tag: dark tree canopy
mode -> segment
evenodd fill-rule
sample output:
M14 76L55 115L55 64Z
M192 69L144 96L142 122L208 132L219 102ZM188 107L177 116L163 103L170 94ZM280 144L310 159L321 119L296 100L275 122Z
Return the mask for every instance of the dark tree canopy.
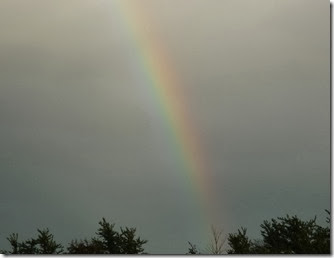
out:
M228 241L230 248L228 251L229 254L330 254L330 228L321 226L316 223L316 218L307 221L303 221L296 216L291 217L288 215L285 217L279 217L270 221L265 220L261 226L261 232L262 240L256 241L251 241L246 235L246 229L242 228L236 234L229 234ZM326 222L330 222L328 218Z
M225 253L230 254L330 254L330 216L325 220L329 224L325 227L321 226L316 223L316 218L304 221L296 216L291 216L287 215L284 217L279 217L276 219L266 220L260 225L261 239L255 240L248 239L246 228L241 227L236 233L228 234L228 241L229 249L225 249L224 245L225 241L222 230L212 227L212 239L205 252L199 251L195 245L189 242L190 247L187 254L221 254ZM23 241L19 241L18 233L13 233L7 237L12 250L2 250L1 253L8 254L111 254L144 254L144 246L147 242L136 235L136 228L120 227L120 231L115 229L115 224L108 222L103 218L100 222L95 236L90 239L78 240L72 240L69 244L65 253L63 245L56 242L53 235L48 229L37 230L38 236ZM329 216L329 211L326 210Z
M42 230L38 229L38 234L37 238L32 238L25 241L19 242L17 233L12 233L7 239L10 244L12 249L9 251L2 251L3 253L8 254L59 254L63 252L63 246L54 240L54 236L50 233L49 229L44 229Z
M143 245L148 242L147 240L143 240L139 237L136 237L136 229L127 227L123 228L121 227L119 232L115 230L115 225L108 222L103 218L99 223L100 227L96 233L97 237L95 237L90 240L75 240L71 242L68 248L68 253L71 254L142 254L144 251Z
M250 240L246 235L247 231L248 230L242 227L240 228L242 229L238 229L238 232L233 234L229 234L228 241L228 243L231 248L232 249L228 252L231 254L237 253L238 254L249 254L252 246L252 242Z
M136 236L136 228L121 227L119 232L115 230L115 224L108 223L104 218L99 223L100 226L96 233L97 236L92 238L89 240L74 240L70 242L66 253L71 254L142 254L144 251L143 245L148 242ZM40 230L38 228L38 234L37 238L33 238L20 242L17 233L12 233L7 239L11 246L11 250L7 251L2 249L1 253L8 254L65 254L63 246L55 241L53 236L48 229Z

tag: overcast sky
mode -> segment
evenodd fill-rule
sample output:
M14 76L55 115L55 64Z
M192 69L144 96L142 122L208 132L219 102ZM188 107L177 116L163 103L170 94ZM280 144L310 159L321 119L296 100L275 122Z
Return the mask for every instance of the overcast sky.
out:
M209 236L206 226L195 189L190 189L186 176L175 161L174 150L168 142L170 137L161 126L160 107L154 105L140 60L140 53L131 54L135 48L134 35L126 25L127 19L113 0L50 0L0 0L0 167L1 179L0 202L0 248L8 246L5 238L12 232L18 232L21 239L33 236L38 228L49 227L57 239L66 245L73 238L92 237L102 216L118 225L136 227L140 236L149 240L145 251L152 253L187 253L187 240L204 247ZM329 24L329 1L299 0L190 0L140 0L141 10L164 46L182 87L206 160L211 167L210 180L218 191L212 196L216 214L221 220L218 226L223 227L226 233L233 232L241 226L247 227L250 237L259 237L259 225L266 219L289 214L308 219L318 215L319 223L324 223L324 209L330 209L330 157Z

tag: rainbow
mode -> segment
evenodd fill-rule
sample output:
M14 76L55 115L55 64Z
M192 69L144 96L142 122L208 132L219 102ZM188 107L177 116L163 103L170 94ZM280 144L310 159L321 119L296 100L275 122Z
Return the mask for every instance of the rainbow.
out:
M147 78L150 83L148 86L159 103L162 115L167 121L173 145L176 150L183 165L182 170L186 173L191 185L192 190L199 201L201 207L200 209L204 211L207 222L212 223L217 219L214 212L215 208L213 190L213 184L210 180L210 169L203 153L196 128L192 122L185 95L182 91L182 82L174 69L163 44L153 32L152 24L148 22L147 15L141 9L139 1L119 0L115 2L123 18L125 24L132 36L138 52L139 60L139 65L143 66Z

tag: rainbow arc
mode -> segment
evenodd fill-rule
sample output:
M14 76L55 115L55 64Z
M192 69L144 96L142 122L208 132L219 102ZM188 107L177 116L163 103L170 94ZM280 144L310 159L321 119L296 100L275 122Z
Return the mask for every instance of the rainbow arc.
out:
M216 222L213 189L214 184L210 181L210 168L201 147L199 135L192 121L191 116L185 95L182 91L182 81L176 72L163 43L162 43L154 32L153 24L148 22L148 16L142 9L140 5L140 1L132 0L119 0L114 2L121 13L126 27L130 32L138 53L138 65L145 67L141 71L145 71L148 83L149 91L152 91L160 106L162 116L167 120L168 127L174 147L181 158L183 164L181 169L186 174L192 186L192 190L196 195L201 207L205 214L207 222L212 223Z

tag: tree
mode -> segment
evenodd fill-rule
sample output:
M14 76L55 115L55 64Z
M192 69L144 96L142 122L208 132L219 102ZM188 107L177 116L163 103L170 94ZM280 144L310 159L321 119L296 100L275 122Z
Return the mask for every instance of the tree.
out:
M228 252L228 254L249 254L251 253L251 249L252 243L248 237L246 236L247 230L246 228L241 227L241 231L240 229L238 229L238 233L230 234L229 235L228 239L228 243L231 248Z
M136 237L136 229L127 227L123 228L121 227L119 232L115 230L115 225L108 222L103 218L99 223L100 227L96 233L97 237L95 237L90 240L75 240L70 243L68 249L68 254L143 254L144 250L143 246L148 240L143 240L139 237Z
M188 252L185 254L194 254L198 255L207 254L219 255L225 253L224 245L227 239L223 237L223 230L217 228L212 225L211 228L211 234L212 238L207 246L204 250L205 251L200 251L198 250L196 245L188 241L189 246L188 248Z
M44 229L42 230L38 229L38 234L37 238L32 238L22 242L19 242L17 233L12 233L7 239L11 246L12 250L8 251L4 250L3 253L8 254L61 254L63 251L63 246L55 241L53 234L50 233L49 229Z
M261 234L265 243L265 247L269 253L298 254L304 254L329 253L330 248L329 243L330 237L329 232L329 228L324 228L316 224L316 217L308 221L302 221L297 216L289 217L288 215L284 218L278 218L278 220L272 219L271 222L265 220L261 227Z
M211 228L212 237L211 241L206 249L207 249L208 253L211 254L217 255L224 254L224 249L223 247L225 243L226 239L227 238L223 238L223 230L217 228L212 225Z
M187 254L197 255L200 254L200 253L197 248L195 244L192 244L192 243L188 241L188 244L191 246L188 248L188 252Z
M78 241L79 240L72 240L69 245L67 249L68 253L71 254L104 254L105 252L104 248L101 242L95 238L93 238L89 241L86 239Z
M330 254L330 227L322 227L316 224L316 218L307 221L303 221L296 216L292 216L286 215L286 217L279 217L270 221L265 220L260 226L261 228L261 232L262 240L256 241L251 241L246 235L246 229L242 228L235 234L229 234L228 241L230 248L227 253L234 254L246 254L244 253L253 254ZM327 221L329 224L329 220L327 217Z

